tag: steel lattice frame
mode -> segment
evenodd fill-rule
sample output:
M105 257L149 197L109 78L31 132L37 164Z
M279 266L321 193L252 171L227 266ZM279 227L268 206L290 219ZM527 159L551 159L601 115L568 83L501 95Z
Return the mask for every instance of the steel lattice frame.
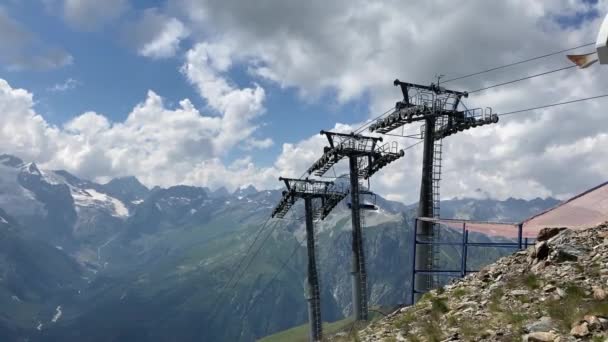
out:
M468 129L498 122L498 115L492 113L491 108L459 109L463 98L468 98L468 93L446 89L437 84L433 84L429 86L403 82L395 79L394 86L400 86L403 96L403 100L396 103L395 109L392 113L370 125L369 130L376 133L387 133L397 128L420 121L424 122L421 133L424 143L420 198L417 217L439 217L439 185L441 177L441 168L442 152L441 143L443 138ZM434 250L433 245L424 245L416 248L414 275L413 292L420 293L428 291L434 284L431 272L437 262L436 257L438 250ZM432 222L418 220L416 230L418 235L424 240L434 239L439 240L438 231L436 234Z
M349 162L350 176L351 208L352 234L352 249L353 253L352 270L353 311L356 320L368 320L368 309L367 278L363 236L361 226L359 178L367 179L384 167L404 155L404 150L398 151L396 143L378 146L378 142L383 142L381 137L364 136L359 134L351 133L350 134L323 131L319 132L328 138L329 146L325 147L323 155L308 169L307 173L322 176L334 165L344 158L348 158Z
M322 327L321 304L319 278L316 263L315 241L314 234L314 219L319 218L324 219L338 203L344 199L349 191L338 187L332 182L314 180L283 178L278 178L285 183L287 189L283 191L283 195L277 206L273 210L271 217L283 218L298 199L304 199L305 205L305 217L306 227L308 264L307 271L307 295L309 319L311 341L322 341ZM313 209L313 200L320 201L320 205Z

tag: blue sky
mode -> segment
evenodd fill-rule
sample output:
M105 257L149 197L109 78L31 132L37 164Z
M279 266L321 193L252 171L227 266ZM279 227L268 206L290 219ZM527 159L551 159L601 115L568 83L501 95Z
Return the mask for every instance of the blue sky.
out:
M115 22L99 31L82 31L72 28L58 15L35 1L19 2L14 1L5 5L11 17L17 21L42 40L66 50L75 59L73 63L64 67L47 70L22 70L5 72L3 77L14 86L27 89L35 94L36 104L35 109L51 124L62 125L76 116L88 111L94 111L104 115L114 122L120 122L124 120L136 104L144 100L147 90L152 90L164 98L169 106L173 106L183 99L188 98L199 108L213 114L183 74L179 72L184 58L178 55L163 59L153 59L139 55L126 43L122 29L129 21L137 20L138 12L150 8L164 7L165 1L136 1L120 21ZM225 76L236 85L245 87L254 82L260 83L267 92L265 115L261 121L260 136L269 136L277 142L296 142L324 129L331 129L336 122L356 122L364 120L370 112L366 95L339 105L333 98L330 91L318 98L306 99L298 95L296 87L283 88L272 82L251 76L243 66L235 65ZM280 152L281 144L276 144L263 151L247 152L262 165L270 165ZM69 79L74 80L73 88L62 91L54 91L53 86L65 84ZM243 156L243 151L236 149L224 157L229 161ZM194 42L187 38L180 43L180 51L186 51Z
M394 78L429 84L438 73L455 76L578 45L593 40L608 5L606 0L533 2L522 1L488 2L483 0L439 5L434 1L421 3L349 1L345 0L304 2L272 0L258 3L229 0L166 0L144 1L116 0L6 0L0 6L0 41L6 49L0 52L1 109L9 119L0 130L0 142L6 151L51 168L63 168L82 177L104 181L116 176L135 175L148 185L191 184L232 189L252 183L260 188L277 187L277 176L298 176L320 155L325 141L317 133L322 129L352 130L365 120L387 109L400 99L400 91L391 85ZM477 188L495 198L565 196L604 180L606 170L599 163L603 119L596 116L595 104L584 104L588 124L571 128L572 107L534 113L528 117L515 117L497 127L486 127L446 141L448 150L445 197L478 196ZM503 112L580 96L588 89L606 89L605 70L596 69L559 75L549 81L521 83L469 97L467 105L489 106ZM420 151L415 149L375 180L378 192L392 199L410 201L416 198ZM472 89L568 64L563 55L452 84L459 90ZM563 182L562 172L547 173L576 161L595 165ZM22 96L20 87L33 97L33 102ZM544 160L543 167L530 166L539 158ZM556 150L574 151L555 157ZM546 131L565 132L557 138ZM428 26L429 18L436 18L434 26ZM188 98L193 107L181 102Z

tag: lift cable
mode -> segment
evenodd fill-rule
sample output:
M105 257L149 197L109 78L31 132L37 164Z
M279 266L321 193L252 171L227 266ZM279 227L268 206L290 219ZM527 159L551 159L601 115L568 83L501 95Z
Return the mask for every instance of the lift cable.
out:
M281 267L277 270L271 279L261 291L254 297L252 302L249 306L245 311L242 316L244 318L248 315L251 310L255 305L260 297L264 296L263 295L270 286L286 268L286 267L297 251L300 248L301 244L294 235L295 243L296 241L294 248L290 254L287 259L283 260Z
M450 79L441 82L444 83L451 82L457 80L463 79L489 72L521 64L540 59L559 54L580 48L590 46L595 44L595 42L591 42L582 45L562 50L553 52L543 55L512 63L492 68L477 72Z
M528 108L527 109L517 110L509 112L498 114L498 116L504 116L516 114L535 110L552 107L564 105L574 103L580 102L601 98L608 97L608 94L603 94L601 95L600 95L584 98L555 103L551 104Z
M591 42L581 45L561 50L538 56L516 62L492 68L462 76L446 80L441 82L442 84L445 83L474 76L509 67L521 64L540 59L559 54L580 48L590 46L595 44L595 42ZM362 131L367 127L385 115L392 111L394 108L393 106L383 113L369 120L357 129L354 133L358 133ZM470 92L471 93L478 91L485 90L485 89L480 89ZM566 68L559 70L554 70L551 72L555 72L559 71L567 69ZM512 83L518 80L510 81L504 84ZM532 78L530 77L524 78L525 79ZM491 87L497 87L497 85Z
M245 272L261 248L264 243L262 243L258 249L254 254L254 256L249 258L249 262L240 274L238 278L235 276L240 273L238 271L242 265L249 255L253 247L260 237L270 221L271 217L268 217L262 224L260 228L256 233L254 239L248 248L245 254L234 269L234 271L228 281L224 285L217 296L211 311L214 312L216 311L216 307L219 303L224 295L225 295L230 284L236 278L237 281L234 284L230 289L230 290L234 289L240 278ZM275 222L274 228L279 224ZM267 238L263 241L266 241L268 237ZM274 229L271 232L274 231Z
M493 88L510 84L542 76L561 71L571 69L577 67L577 65L571 65L569 66L560 68L544 72L537 74L531 75L521 78L501 83L481 88L471 91L468 92L469 94L487 90Z

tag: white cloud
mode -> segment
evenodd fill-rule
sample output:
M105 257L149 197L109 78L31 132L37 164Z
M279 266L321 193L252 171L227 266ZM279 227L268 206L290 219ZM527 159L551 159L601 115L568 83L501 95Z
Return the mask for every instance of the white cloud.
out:
M251 122L263 113L263 102L265 98L265 90L256 84L251 88L237 88L229 83L225 78L218 77L219 73L228 69L231 58L224 55L224 46L205 43L200 43L187 52L186 59L182 72L197 89L201 97L206 100L210 107L223 115L221 123L220 131L214 143L218 151L229 150L238 142L250 137L257 127Z
M183 24L178 20L171 17L165 25L163 29L156 38L146 44L139 50L140 54L147 57L162 58L170 57L174 56L179 46L180 41L188 36L188 33Z
M595 5L576 1L529 2L524 0L449 2L444 1L407 3L400 1L269 1L265 2L170 0L171 15L152 10L157 17L178 19L198 43L186 53L182 72L206 102L212 114L203 115L186 100L177 109L168 108L154 92L131 112L126 122L112 123L99 114L87 112L61 128L50 126L31 110L31 94L9 88L7 104L17 117L29 117L27 125L13 124L7 132L21 132L3 136L0 142L18 152L88 177L104 177L134 174L149 184L166 185L180 183L233 187L250 183L259 188L282 186L276 180L277 175L299 177L322 152L325 141L318 133L300 141L283 142L282 151L271 167L257 167L252 159L245 158L226 166L221 156L238 146L264 148L273 142L267 137L256 137L257 121L264 112L265 90L256 84L239 88L222 76L236 64L243 64L254 77L263 77L283 87L295 88L306 99L331 93L344 107L362 96L369 100L371 113L381 112L401 98L399 90L391 85L394 78L420 83L430 83L435 74L444 73L448 78L592 41L599 23L599 17L578 27L562 27L554 18L594 8L604 11L608 3L604 0ZM442 197L490 195L499 198L555 195L565 196L602 182L608 175L604 128L608 123L604 113L605 102L599 100L502 118L498 125L478 128L445 139ZM471 95L466 102L470 106L492 106L498 113L591 95L608 90L608 70L598 65L586 70L572 70ZM373 189L392 199L413 202L417 197L420 179L421 145L372 178ZM471 89L567 65L562 55L448 84L457 89ZM169 45L167 55L175 52L182 38L161 40ZM357 125L351 123L333 128L348 131ZM139 42L152 42L158 32ZM337 174L344 172L344 162L338 166Z
M123 33L128 43L134 46L138 53L143 56L157 59L173 57L178 52L181 41L189 36L189 31L179 19L162 14L157 8L150 8L143 11L141 17L135 23L125 26Z
M146 99L135 107L123 122L111 122L103 115L93 112L82 113L60 127L50 125L34 111L33 95L26 90L13 88L4 80L0 79L0 110L3 114L3 124L0 128L0 144L4 152L16 154L24 159L36 161L52 168L61 168L90 179L104 180L115 176L135 175L148 185L168 186L183 183L202 185L203 180L211 185L225 182L227 187L236 188L243 181L262 175L266 172L257 170L249 160L224 167L220 158L241 142L251 148L266 148L272 144L271 138L256 139L251 136L256 130L253 120L263 113L264 91L261 87L240 89L230 85L214 68L193 60L187 71L206 75L199 81L225 85L219 91L204 95L217 114L205 115L199 112L188 99L182 100L177 108L168 108L161 97L152 91L148 92ZM206 89L209 85L202 84L200 89ZM241 130L241 134L233 134L235 130ZM224 172L212 173L223 168ZM218 96L214 100L207 96Z
M339 103L347 107L351 100L369 95L371 113L383 111L401 97L399 90L391 85L394 78L428 85L438 73L453 77L593 41L608 2L603 0L596 4L580 1L533 2L516 0L498 2L472 1L462 3L435 1L414 4L394 1L378 3L361 0L292 2L279 0L248 4L235 0L217 1L172 0L173 9L181 9L192 30L224 49L232 60L245 61L252 74L295 89L306 99L326 94L335 94ZM563 197L604 181L608 174L599 143L608 119L603 114L601 100L503 118L495 127L479 128L445 139L443 197L478 196L479 190L499 198L555 195ZM597 67L585 70L572 70L471 95L466 102L469 107L492 106L498 113L597 94L608 88L608 69ZM417 197L420 176L421 146L407 153L405 158L374 178L373 182L381 193L395 199L414 201ZM449 84L458 90L468 90L567 65L565 57L561 55ZM320 137L315 136L297 143L284 144L275 166L278 172L297 177L321 154L323 143ZM595 10L600 16L581 25L575 25L579 13L590 13Z
M55 92L65 92L76 88L82 84L78 81L72 78L67 78L64 82L55 84L51 87L47 88L48 91Z

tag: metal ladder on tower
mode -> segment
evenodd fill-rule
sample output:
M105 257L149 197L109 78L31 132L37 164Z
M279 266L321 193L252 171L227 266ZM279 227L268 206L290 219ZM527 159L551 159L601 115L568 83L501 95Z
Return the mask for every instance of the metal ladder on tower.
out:
M442 139L436 139L433 144L433 154L432 181L432 194L429 205L432 208L433 218L440 218L440 187L442 163ZM440 245L430 245L431 251L429 255L429 259L427 262L427 270L434 270L440 263L441 250ZM432 230L432 235L429 237L432 242L440 242L441 240L440 228L434 224ZM444 116L438 116L435 125L435 130L440 129L446 125L448 119ZM428 278L428 288L434 288L438 285L436 277L429 275Z
M308 318L313 318L312 321L315 325L313 328L316 336L321 336L322 332L322 321L321 317L320 296L320 283L318 275L318 271L316 267L316 262L309 261L309 268L310 266L309 275L313 278L309 279L308 296L309 300L311 304L310 308L312 312L308 313L312 316ZM314 250L314 246L317 245L317 233L312 236L313 244L308 244L309 253L309 257L315 254Z
M361 296L362 296L361 300L362 312L368 312L368 298L367 277L365 261L365 255L364 250L365 242L364 236L365 218L364 211L360 211L360 217L361 231L359 247L359 254L361 257L359 260L360 280L361 284ZM359 183L359 189L367 189L364 184ZM360 201L361 204L361 195L359 195Z

